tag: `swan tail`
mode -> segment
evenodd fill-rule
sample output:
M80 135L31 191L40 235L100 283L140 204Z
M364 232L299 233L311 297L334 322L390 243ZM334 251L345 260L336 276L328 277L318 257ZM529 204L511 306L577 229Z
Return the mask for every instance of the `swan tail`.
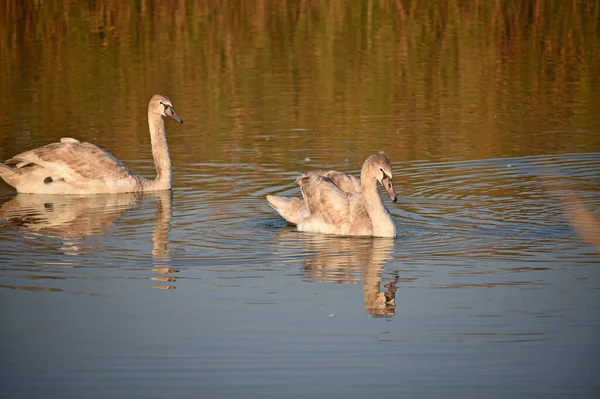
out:
M7 183L12 186L14 186L15 182L15 181L20 175L18 171L2 163L0 163L0 178L1 178Z
M302 209L301 208L304 203L302 199L298 198L290 198L268 195L266 197L268 201L270 206L274 209L288 222L293 224L297 224L301 214Z

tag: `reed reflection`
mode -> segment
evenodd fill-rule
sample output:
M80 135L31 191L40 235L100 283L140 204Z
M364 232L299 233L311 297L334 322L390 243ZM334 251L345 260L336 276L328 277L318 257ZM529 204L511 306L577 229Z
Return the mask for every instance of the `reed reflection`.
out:
M398 281L398 276L387 284L383 284L382 274L385 263L391 260L395 241L387 238L366 238L326 236L315 234L300 234L285 229L276 237L281 241L297 242L306 254L303 269L304 275L309 278L309 281L344 284L356 284L362 281L363 289L364 306L368 314L378 317L393 317L395 313L396 285Z
M557 199L561 206L562 211L569 223L583 241L595 249L596 252L600 254L600 218L595 215L590 208L587 207L584 202L573 190L568 188L571 185L569 181L556 176L541 176L541 181L545 190L552 196Z

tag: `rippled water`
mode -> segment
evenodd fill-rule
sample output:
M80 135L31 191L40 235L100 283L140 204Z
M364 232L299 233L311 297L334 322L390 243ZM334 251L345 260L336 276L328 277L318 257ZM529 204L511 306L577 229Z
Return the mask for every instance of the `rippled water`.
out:
M278 397L282 390L295 397L345 392L350 397L364 396L370 392L460 396L466 392L484 392L490 397L518 393L595 396L597 389L599 314L598 252L580 240L563 212L564 192L575 193L590 209L599 209L600 193L597 189L600 159L597 153L463 161L393 163L400 175L398 204L388 204L399 231L397 240L331 237L297 232L266 206L265 193L299 194L291 174L250 164L198 164L194 175L177 176L182 187L194 181L202 190L175 189L173 194L59 197L3 193L0 254L2 299L4 371L14 378L4 381L8 390L28 396L67 395L74 390L83 396L129 396L147 392L158 395L180 394L237 395L246 390L265 397ZM563 177L543 186L539 177L552 173ZM102 385L101 395L89 390ZM164 289L176 289L173 294L159 292Z
M413 397L436 398L577 397L594 398L600 396L600 121L597 4L448 1L447 6L414 1L331 2L316 0L299 4L261 2L251 7L235 1L220 5L202 0L126 2L6 2L0 18L0 159L69 136L96 143L145 177L155 176L145 111L152 93L168 94L185 124L166 123L175 181L173 191L141 195L47 196L17 194L0 180L0 396L4 398L207 397L316 398ZM266 194L301 196L294 178L308 169L331 169L358 174L364 158L382 151L392 162L398 202L392 203L381 193L398 229L397 239L350 238L299 233L266 204Z

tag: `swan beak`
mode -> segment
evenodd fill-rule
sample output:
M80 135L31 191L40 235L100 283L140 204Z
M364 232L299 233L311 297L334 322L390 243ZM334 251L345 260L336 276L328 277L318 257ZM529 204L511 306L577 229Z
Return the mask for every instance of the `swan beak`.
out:
M392 181L390 178L384 178L381 182L391 200L395 203L397 201L397 197L393 186Z
M178 116L173 108L173 107L168 106L170 107L165 107L165 115L178 122L181 124L183 124L183 120Z

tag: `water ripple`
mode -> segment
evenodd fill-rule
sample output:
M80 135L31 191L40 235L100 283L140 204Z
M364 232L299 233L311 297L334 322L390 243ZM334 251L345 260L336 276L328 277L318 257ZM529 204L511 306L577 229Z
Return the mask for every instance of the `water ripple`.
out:
M399 229L398 248L431 257L447 256L452 254L470 257L497 255L526 258L529 251L558 249L570 251L580 245L573 241L573 230L563 216L561 207L556 198L561 192L548 192L541 183L543 176L551 174L568 178L565 188L576 192L588 206L599 209L600 199L595 182L600 174L600 155L595 153L430 163L417 162L407 165L395 164L394 168L401 177L396 181L400 200L395 204L386 202ZM285 227L285 222L266 204L265 194L301 196L294 179L301 171L282 171L271 165L263 166L240 164L198 164L195 174L186 178L195 189L176 192L174 226L177 244L185 247L186 256L219 260L235 259L240 261L253 261L262 256L268 256L270 249L264 242L273 240L276 233Z
M237 277L250 280L265 275L267 270L322 281L355 282L365 264L377 264L379 269L391 261L394 266L387 272L386 281L415 281L439 272L427 266L428 262L451 267L463 277L457 282L455 274L446 285L450 287L473 283L463 279L483 267L488 277L510 265L512 269L539 273L540 266L550 270L566 262L574 265L598 262L598 255L579 240L565 215L561 199L566 195L575 195L595 213L600 209L600 193L597 188L600 166L599 153L429 163L421 161L395 164L399 200L395 204L384 200L398 227L398 238L383 249L373 248L375 240L347 239L299 233L268 206L264 195L273 193L291 196L301 196L294 179L300 171L283 171L272 165L199 163L180 170L171 201L161 197L141 198L133 196L97 197L81 204L38 199L31 204L14 204L25 197L19 196L3 205L3 219L0 223L0 260L2 276L36 276L50 283L52 278L64 276L88 279L150 278L168 282L175 278L169 274L163 277L149 275L148 267L174 264L184 272L178 278L207 278L206 273L216 273L222 278ZM560 184L551 190L542 180L548 175L561 176ZM501 281L476 281L483 285L534 283L505 279ZM361 253L379 260L356 260ZM336 169L349 171L342 164Z

